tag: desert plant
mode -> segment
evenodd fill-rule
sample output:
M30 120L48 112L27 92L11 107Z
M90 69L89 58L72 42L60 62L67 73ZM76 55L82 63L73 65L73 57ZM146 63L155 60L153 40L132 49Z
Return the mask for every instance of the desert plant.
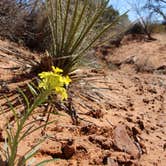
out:
M144 29L141 23L139 21L135 23L127 30L127 34L144 34Z
M71 0L61 1L63 0L47 0L46 5L47 3L47 9L50 27L52 36L52 41L51 48L49 51L49 55L53 58L50 58L53 64L63 69L65 75L69 73L88 49L97 44L97 40L109 29L118 21L119 17L117 17L110 23L106 25L99 28L98 27L99 22L101 17L104 13L107 8L109 0L92 1L86 0L82 1L76 0L75 1Z
M31 105L29 100L21 89L19 89L19 91L24 100L26 104L25 111L21 115L17 112L13 106L8 100L8 98L6 98L9 104L11 110L14 116L14 122L7 123L6 128L6 138L5 145L2 151L1 151L5 159L5 162L6 166L25 166L25 163L34 156L35 153L37 152L38 148L37 148L45 138L42 140L37 144L22 157L18 158L17 156L17 152L20 142L27 136L37 130L48 125L49 124L55 122L55 120L50 122L46 122L45 124L35 128L34 123L38 120L36 120L31 121L33 122L27 123L28 118L32 115L34 110L39 106L47 101L50 95L60 95L61 99L62 100L67 99L67 94L66 89L63 87L66 86L70 83L71 79L67 76L65 77L61 75L62 70L61 69L52 67L53 71L54 72L45 72L38 74L41 79L39 83L39 88L35 88L31 85L29 84L28 86L35 98ZM43 161L42 164L49 161ZM14 126L16 126L15 129L14 131ZM38 166L40 165L39 163Z

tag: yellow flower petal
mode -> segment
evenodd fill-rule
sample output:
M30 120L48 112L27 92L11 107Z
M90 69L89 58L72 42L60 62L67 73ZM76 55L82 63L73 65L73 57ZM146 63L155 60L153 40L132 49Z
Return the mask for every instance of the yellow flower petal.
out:
M64 77L64 83L67 85L69 85L70 81L71 83L71 78L70 80L69 76L65 76L67 77Z
M53 66L52 65L52 69L54 73L62 73L63 71L63 70L57 67L56 68Z

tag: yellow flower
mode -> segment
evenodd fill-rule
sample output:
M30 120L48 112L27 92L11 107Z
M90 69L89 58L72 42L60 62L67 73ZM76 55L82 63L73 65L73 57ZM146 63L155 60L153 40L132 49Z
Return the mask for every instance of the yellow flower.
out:
M52 69L54 73L62 73L63 71L63 70L57 67L56 68L53 66L52 65Z
M71 83L71 78L70 80L69 76L67 76L63 78L65 80L63 80L66 85L69 85L70 81Z
M43 72L39 74L39 76L41 80L39 84L39 88L43 88L44 90L53 91L58 95L62 96L61 97L61 100L67 99L68 95L67 94L67 90L66 92L65 86L68 86L71 81L72 80L68 77L70 76L62 76L62 74L60 74L64 71L63 70L56 67L56 69L53 65L52 68L53 71L47 72Z
M68 97L67 93L65 88L60 87L56 87L55 90L56 93L61 95L61 100L67 99Z

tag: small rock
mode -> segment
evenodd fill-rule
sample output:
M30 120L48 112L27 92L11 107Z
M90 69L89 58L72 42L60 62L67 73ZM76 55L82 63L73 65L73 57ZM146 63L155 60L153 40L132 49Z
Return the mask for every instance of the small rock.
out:
M66 145L63 146L61 150L62 150L62 154L65 159L70 159L73 155L75 152L75 148L72 146L70 146L66 144Z
M135 158L139 158L140 156L138 148L136 146L132 140L129 136L127 132L126 127L123 125L118 125L115 129L113 134L114 138L114 145L120 150L124 152L126 152Z

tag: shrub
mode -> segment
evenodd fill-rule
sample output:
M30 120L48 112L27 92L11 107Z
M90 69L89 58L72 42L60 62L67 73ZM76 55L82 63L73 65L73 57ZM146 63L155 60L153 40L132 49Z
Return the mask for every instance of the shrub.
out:
M136 22L138 23L133 24L133 26L131 26L129 30L128 29L127 34L145 34L143 26L140 22Z
M111 23L103 26L98 26L100 19L107 8L109 0L90 1L86 0L82 1L76 0L77 1L68 0L64 1L60 0L55 1L53 0L47 0L47 9L49 20L52 37L52 41L51 48L49 51L49 55L51 60L54 65L59 67L64 70L64 75L68 74L78 62L88 49L97 44L97 40L111 27L116 24L119 18L114 19Z

